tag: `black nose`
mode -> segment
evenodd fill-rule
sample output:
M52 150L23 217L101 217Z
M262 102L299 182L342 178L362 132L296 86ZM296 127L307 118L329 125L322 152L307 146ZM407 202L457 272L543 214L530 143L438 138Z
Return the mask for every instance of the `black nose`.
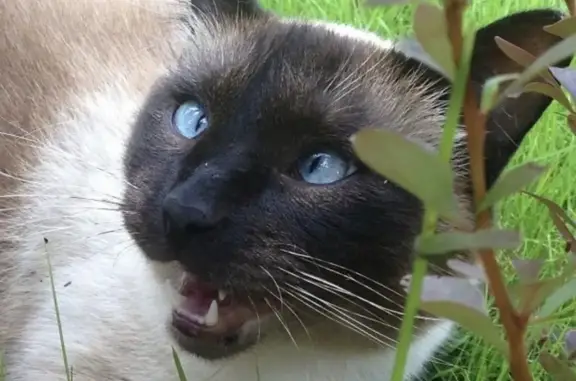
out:
M190 192L186 186L180 186L171 191L165 198L162 206L163 210L164 226L166 234L178 232L188 232L200 228L200 229L213 228L222 218L222 214L218 212L217 203L211 198L201 196L194 192Z

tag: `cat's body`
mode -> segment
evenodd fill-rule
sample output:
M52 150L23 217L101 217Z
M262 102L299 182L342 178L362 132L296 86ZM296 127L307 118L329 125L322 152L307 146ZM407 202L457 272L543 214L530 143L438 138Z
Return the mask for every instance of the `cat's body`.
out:
M4 350L8 381L64 380L64 367L45 254L50 254L68 359L77 381L115 380L160 381L177 379L170 346L176 346L167 325L172 307L167 281L175 283L182 270L171 262L163 265L149 260L144 253L151 230L135 228L147 218L138 194L147 192L151 176L137 171L155 167L134 152L141 149L130 128L146 116L138 115L160 76L166 75L183 52L197 74L204 68L217 72L244 60L251 71L248 36L291 24L299 25L297 21L249 21L220 28L190 16L183 3L140 0L48 0L0 0L0 128L0 351ZM188 380L236 381L269 380L333 380L360 381L387 380L395 355L393 334L399 325L398 316L386 321L392 333L388 341L365 322L352 324L365 335L326 319L307 321L303 330L300 319L288 322L292 338L286 332L284 324L271 324L262 342L235 355L212 362L179 351ZM389 118L400 129L399 117L407 120L403 133L433 148L441 125L441 104L436 98L425 95L406 79L405 91L415 87L414 93L391 94L383 101L407 108L401 112L391 107ZM408 360L407 375L419 375L423 366L448 339L452 326L448 322L437 322L419 326ZM319 44L329 30L337 30L363 46L382 52L390 47L372 35L315 22L306 33L318 33ZM385 308L400 310L402 305L399 286L386 284ZM239 330L240 340L255 334L256 326L275 317L258 316ZM403 87L391 78L384 78L378 85L389 83L388 92ZM126 145L142 167L136 168L127 156ZM193 34L185 27L189 22L195 29L193 49L188 46ZM404 263L392 278L397 279L409 270ZM405 112L419 95L419 109ZM152 148L145 156L162 155L163 151ZM363 336L375 338L381 345L370 344ZM373 95L384 94L383 89L374 87ZM349 81L347 90L353 91L354 80ZM149 250L153 258L156 247Z

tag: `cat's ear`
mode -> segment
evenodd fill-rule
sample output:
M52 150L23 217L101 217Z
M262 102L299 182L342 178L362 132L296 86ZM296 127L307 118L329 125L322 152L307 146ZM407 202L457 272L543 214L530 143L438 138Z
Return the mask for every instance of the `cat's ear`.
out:
M563 18L563 13L554 10L543 9L517 13L496 21L478 31L471 64L470 74L478 89L478 96L486 80L495 75L509 73L520 72L524 69L502 52L495 42L495 38L499 37L521 48L535 56L539 56L556 44L561 41L560 37L548 33L543 28L556 22ZM494 108L488 116L486 127L487 131L485 146L486 186L492 185L517 150L526 135L536 123L550 104L552 99L538 93L527 92L516 98L508 98ZM562 67L570 65L571 57L555 64Z
M240 19L245 17L254 18L266 15L267 13L259 4L257 0L188 0L194 12L197 13L203 14L216 19Z
M470 76L477 91L478 99L481 93L482 87L489 78L500 74L520 72L524 69L501 51L494 38L499 37L525 50L535 56L539 56L562 39L547 32L543 28L560 20L564 15L556 10L538 9L513 14L490 23L479 30L476 35L470 71ZM552 101L549 97L536 93L527 92L516 98L508 98L494 108L489 115L486 126L487 132L485 146L485 162L487 187L492 185L516 151L526 135L536 123ZM428 68L426 76L437 78L443 71L424 51L420 45L412 40L403 40L395 48L408 56L409 66L414 66L414 61L424 63ZM555 64L562 67L568 66L571 59L567 59ZM448 81L435 81L440 86L445 86Z

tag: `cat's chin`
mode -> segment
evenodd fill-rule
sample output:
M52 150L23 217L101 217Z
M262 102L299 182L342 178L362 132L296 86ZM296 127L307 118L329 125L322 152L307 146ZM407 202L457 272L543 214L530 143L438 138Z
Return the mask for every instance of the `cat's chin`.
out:
M170 330L176 342L185 350L199 357L209 360L216 360L231 356L241 352L255 344L262 337L261 325L272 312L271 301L258 299L221 290L199 280L193 275L186 273L182 278L178 292L178 297L173 307L170 323Z

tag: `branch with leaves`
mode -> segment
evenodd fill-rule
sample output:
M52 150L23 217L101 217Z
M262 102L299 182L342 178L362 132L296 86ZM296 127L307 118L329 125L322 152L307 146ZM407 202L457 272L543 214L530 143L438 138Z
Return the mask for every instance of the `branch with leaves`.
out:
M418 42L452 83L450 98L439 153L430 153L396 133L380 129L369 129L361 131L353 137L353 146L359 158L377 172L419 198L425 207L423 229L416 242L416 257L410 278L408 295L392 381L402 381L412 333L414 319L420 309L440 317L455 321L500 351L509 360L511 375L515 381L533 381L527 357L528 340L537 337L540 345L550 339L549 335L542 338L535 334L552 323L551 315L568 301L576 297L576 241L574 233L576 224L560 206L546 198L522 190L543 174L547 168L533 163L528 163L500 175L488 190L484 158L487 120L496 105L525 93L540 93L555 100L567 110L566 125L576 135L576 69L553 66L576 53L576 6L573 0L566 0L569 16L554 24L543 27L545 31L563 39L538 57L496 35L495 43L508 58L524 70L492 76L483 84L481 97L477 96L469 76L469 69L474 33L464 34L463 18L469 2L462 0L444 0L442 7L423 2L418 3L415 11L413 28ZM519 232L494 228L492 208L505 197L520 193L546 205L553 223L566 243L566 267L556 278L540 279L542 261L516 258L510 261L520 281L515 284L507 284L496 255L496 250L515 249L522 243ZM475 212L474 231L437 232L437 221L442 219L458 223L460 217L453 189L454 174L451 165L453 143L456 131L462 119L466 128L471 182ZM559 381L576 381L576 373L571 369L576 357L576 329L565 334L565 355L556 357L544 349L539 356L540 364ZM432 277L427 275L427 263L429 256L468 251L476 255L477 264L451 259L447 264L458 275L453 277ZM486 311L478 282L486 283L498 310L501 327L494 324ZM371 5L397 3L402 1L371 0Z

